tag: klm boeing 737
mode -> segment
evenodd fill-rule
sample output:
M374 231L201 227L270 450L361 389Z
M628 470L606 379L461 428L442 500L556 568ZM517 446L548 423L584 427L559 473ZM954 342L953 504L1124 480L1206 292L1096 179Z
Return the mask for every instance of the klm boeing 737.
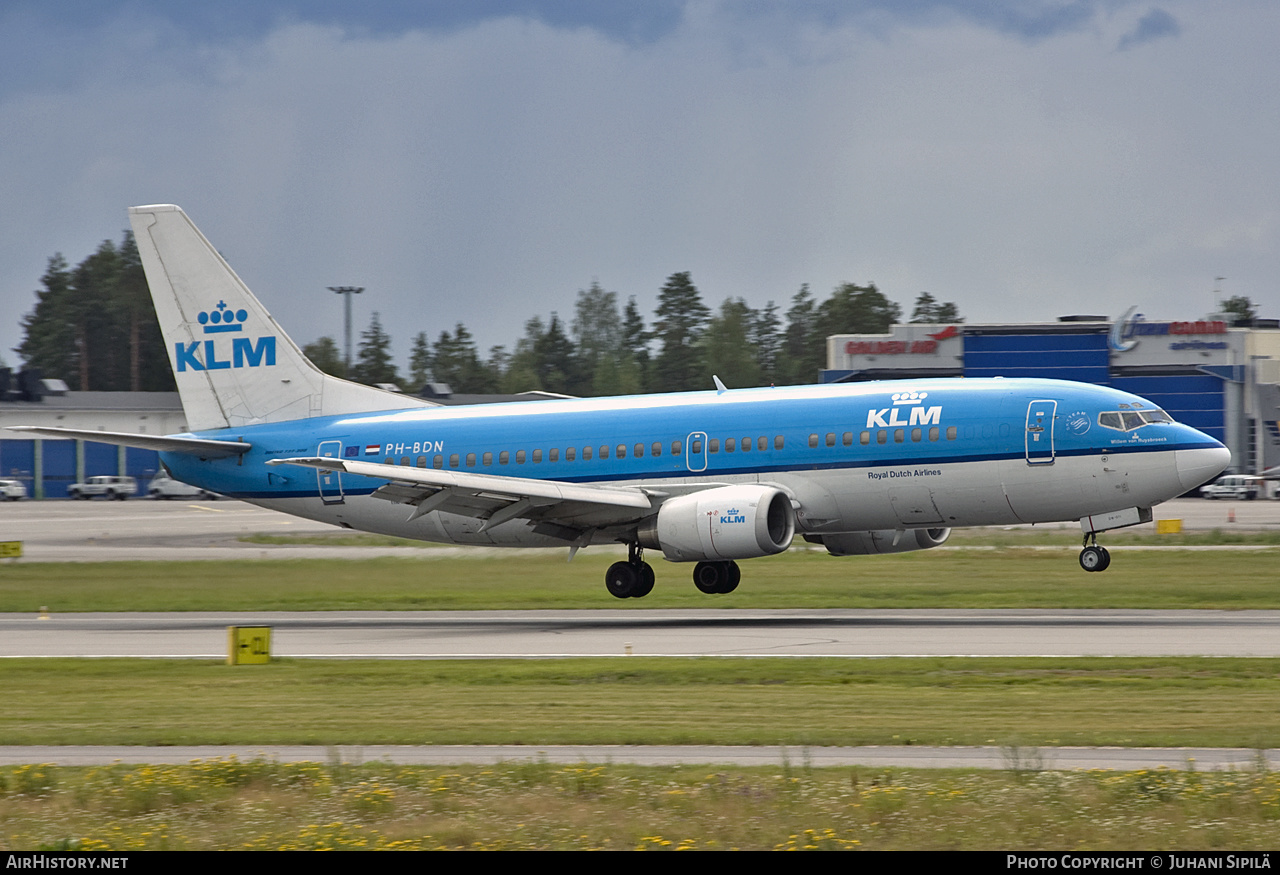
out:
M29 432L155 449L173 476L191 485L298 516L359 530L454 544L580 549L595 544L626 544L629 558L608 568L605 587L617 598L645 596L655 583L645 550L694 565L693 582L704 593L730 593L741 580L737 561L786 551L797 534L837 557L936 548L954 528L1079 520L1084 537L1079 562L1086 571L1103 571L1111 560L1097 533L1150 520L1152 506L1195 488L1227 468L1231 454L1220 442L1173 419L1142 397L1104 387L1043 379L938 379L772 388L724 389L674 394L448 407L327 376L312 365L183 212L174 205L132 207L132 224L191 432L167 437L28 427Z

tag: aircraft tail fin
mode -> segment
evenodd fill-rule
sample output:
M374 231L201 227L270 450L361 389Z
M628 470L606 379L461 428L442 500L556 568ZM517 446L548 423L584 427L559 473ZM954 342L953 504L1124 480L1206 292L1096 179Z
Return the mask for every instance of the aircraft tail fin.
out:
M310 362L182 210L173 204L130 207L130 219L187 419L187 427L194 431L340 414L434 405L424 400L350 382L324 374Z

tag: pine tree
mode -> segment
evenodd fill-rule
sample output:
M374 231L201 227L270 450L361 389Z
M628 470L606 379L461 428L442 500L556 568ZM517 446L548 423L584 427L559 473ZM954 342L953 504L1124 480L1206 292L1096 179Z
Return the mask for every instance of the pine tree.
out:
M355 362L352 367L351 379L368 385L399 382L399 377L390 352L391 340L382 327L378 313L374 311L370 325L362 334Z
M662 345L654 364L655 388L659 391L682 391L704 387L701 351L698 343L710 314L688 272L673 274L660 292L654 336Z

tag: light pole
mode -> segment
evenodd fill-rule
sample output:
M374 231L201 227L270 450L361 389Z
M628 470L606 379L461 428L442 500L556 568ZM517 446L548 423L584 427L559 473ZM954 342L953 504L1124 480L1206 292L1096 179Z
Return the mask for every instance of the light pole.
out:
M343 286L341 287L328 287L330 291L344 296L345 306L344 334L345 340L345 366L347 374L351 373L352 351L351 318L351 303L352 295L364 292L364 287Z

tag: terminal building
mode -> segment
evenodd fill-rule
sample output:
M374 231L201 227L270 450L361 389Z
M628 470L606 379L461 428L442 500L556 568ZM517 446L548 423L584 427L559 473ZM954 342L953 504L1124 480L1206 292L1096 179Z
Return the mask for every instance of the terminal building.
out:
M1179 421L1195 427L1223 442L1233 453L1233 473L1259 474L1280 464L1280 321L1255 319L1251 327L1231 327L1223 317L1186 321L1150 321L1132 309L1116 320L1100 316L1068 316L1051 323L1007 324L896 325L884 335L837 335L828 338L827 369L822 372L822 382L862 381L930 377L1037 377L1071 380L1112 387L1150 399Z

